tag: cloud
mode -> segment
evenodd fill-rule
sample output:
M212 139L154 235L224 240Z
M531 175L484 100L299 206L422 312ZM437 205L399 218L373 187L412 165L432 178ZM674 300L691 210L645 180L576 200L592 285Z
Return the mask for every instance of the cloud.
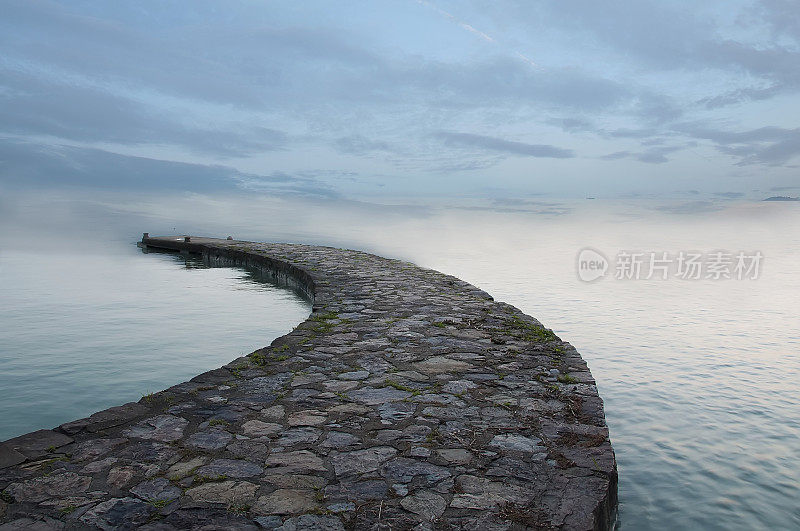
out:
M343 153L355 155L363 155L375 152L393 152L392 146L387 142L368 139L360 135L352 135L339 138L334 141L334 147L339 151Z
M449 145L458 145L477 148L484 150L491 151L500 152L512 155L553 158L573 158L575 155L571 150L559 148L551 145L535 144L530 144L519 142L500 139L488 136L467 133L441 132L436 135Z
M598 157L602 160L610 160L631 159L650 164L662 164L670 161L665 155L684 149L680 146L660 146L650 148L642 152L620 151Z
M172 191L210 192L242 189L266 191L280 195L301 195L311 197L336 197L336 193L312 177L291 175L280 172L263 175L243 173L227 166L195 164L123 155L95 149L56 145L41 145L0 138L0 183L17 188L34 188L44 186L53 188L68 187L84 187L102 189L118 189L143 192Z
M720 152L739 158L739 165L763 164L773 166L785 165L800 155L800 128L789 129L780 127L770 126L735 132L709 128L700 123L676 124L675 129L698 139L710 140Z
M720 204L708 201L692 201L683 203L669 205L655 206L657 210L673 214L693 214L711 212L722 210L724 208Z

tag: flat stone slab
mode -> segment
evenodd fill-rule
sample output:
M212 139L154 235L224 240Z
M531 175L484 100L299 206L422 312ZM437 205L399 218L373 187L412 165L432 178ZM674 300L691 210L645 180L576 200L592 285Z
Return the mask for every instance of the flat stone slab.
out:
M211 266L245 266L304 293L313 301L313 313L293 331L264 348L135 403L115 407L50 430L42 430L0 443L0 529L319 529L608 529L613 522L617 491L617 468L597 388L585 362L572 346L517 309L456 278L404 262L355 251L316 246L259 243L201 238L147 238L142 241L145 247L202 254Z

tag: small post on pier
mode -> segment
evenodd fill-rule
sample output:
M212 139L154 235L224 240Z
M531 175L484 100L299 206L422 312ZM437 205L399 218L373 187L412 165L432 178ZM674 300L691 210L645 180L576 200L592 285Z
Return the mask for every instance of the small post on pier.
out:
M148 238L149 238L149 234L148 232L144 232L142 237L142 241L143 241Z
M190 236L184 236L184 242L190 242Z

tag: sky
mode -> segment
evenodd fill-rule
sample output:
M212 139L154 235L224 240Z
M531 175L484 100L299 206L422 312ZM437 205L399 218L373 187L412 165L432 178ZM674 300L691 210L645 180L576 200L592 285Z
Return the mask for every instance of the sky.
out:
M488 201L495 206L565 197L678 197L726 200L800 194L800 6L793 0L677 2L664 0L608 1L413 0L300 2L257 0L138 2L0 0L0 190L58 190L65 187L109 191L235 193L388 203L423 201Z

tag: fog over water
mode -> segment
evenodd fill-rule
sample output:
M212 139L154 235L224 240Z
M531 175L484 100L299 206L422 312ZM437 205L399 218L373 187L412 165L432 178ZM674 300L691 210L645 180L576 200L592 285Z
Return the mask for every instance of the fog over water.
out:
M702 528L707 529L793 528L800 525L800 446L800 395L800 336L797 325L800 266L800 210L798 204L717 200L699 202L638 199L611 201L529 201L489 208L482 204L390 206L353 202L260 196L181 194L141 196L134 202L120 194L16 193L4 197L0 254L3 297L16 303L4 309L0 356L29 362L30 375L53 366L69 380L71 354L103 347L89 379L101 387L121 374L105 364L115 356L128 357L131 338L155 334L153 357L164 348L174 355L191 351L195 372L216 367L263 343L304 318L308 308L287 292L257 286L236 270L188 270L172 257L136 254L133 245L144 230L153 234L192 234L269 241L288 241L357 248L407 260L456 275L533 315L579 349L598 382L620 468L620 526L624 529ZM616 280L613 262L605 278L588 284L577 277L576 256L586 246L602 252L612 263L620 251L763 253L758 279L680 280L671 272L666 280ZM158 324L144 318L128 319L123 330L95 325L85 334L69 334L88 316L110 306L136 316L142 308L157 307ZM24 402L37 383L24 390L1 384L5 409L23 408L27 420L41 414L39 427L51 427L57 406ZM209 357L195 357L201 327L206 326L242 327L229 344L207 349ZM39 325L18 333L11 318ZM129 291L159 281L158 289L146 294ZM147 378L131 376L141 389Z

